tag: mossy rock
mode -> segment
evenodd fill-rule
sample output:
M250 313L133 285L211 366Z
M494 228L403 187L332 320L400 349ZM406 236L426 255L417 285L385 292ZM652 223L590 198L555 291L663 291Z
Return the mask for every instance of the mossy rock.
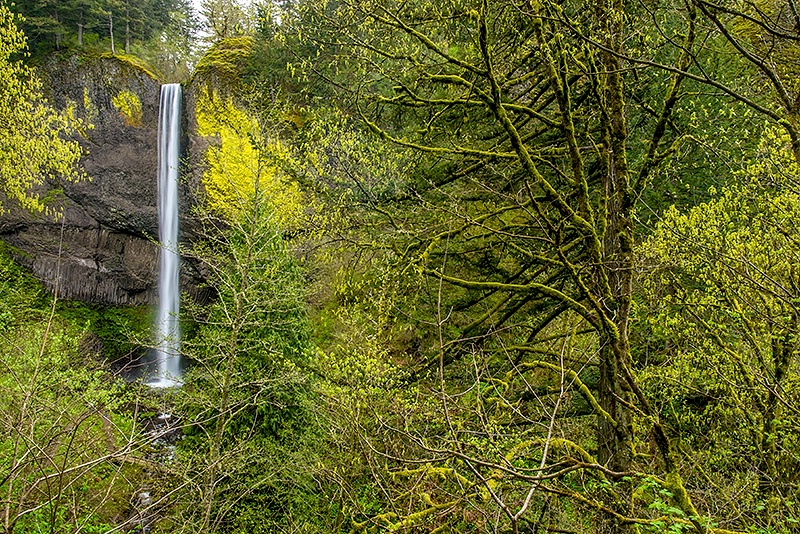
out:
M99 57L110 59L114 59L134 69L163 84L163 76L155 69L139 57L127 54L119 54L113 55L110 53L104 53Z
M134 56L86 53L68 56L54 55L38 67L47 95L56 107L63 109L75 104L78 114L100 128L108 121L129 126L157 126L160 77Z
M241 82L242 75L253 51L254 41L252 37L243 36L225 39L216 43L205 53L196 66L192 81L193 84L206 85L221 92L235 91L235 89Z

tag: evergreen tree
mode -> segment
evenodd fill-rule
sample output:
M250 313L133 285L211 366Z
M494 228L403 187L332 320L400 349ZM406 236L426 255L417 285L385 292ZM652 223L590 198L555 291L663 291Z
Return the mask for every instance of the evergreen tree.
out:
M20 27L28 37L31 50L35 57L66 47L85 47L87 34L95 34L102 39L109 39L109 49L116 53L116 39L124 44L124 52L131 53L135 45L143 45L166 32L181 31L185 34L186 21L194 21L193 5L186 0L33 0L12 5L12 9L24 17Z

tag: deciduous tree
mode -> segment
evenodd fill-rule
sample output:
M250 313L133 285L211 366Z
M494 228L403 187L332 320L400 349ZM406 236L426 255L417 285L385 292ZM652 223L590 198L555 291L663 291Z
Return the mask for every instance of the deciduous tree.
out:
M778 528L798 519L794 501L798 489L792 474L797 470L794 438L798 430L797 382L798 298L797 267L800 251L795 220L800 209L796 178L798 169L789 136L774 126L766 128L758 155L739 174L744 184L730 185L715 199L682 213L678 208L669 209L653 234L640 248L646 263L653 267L642 280L647 298L637 313L649 339L646 346L653 366L645 371L646 380L682 440L690 449L701 451L687 462L722 491L716 502L745 483L758 491L748 490L748 500L727 514L742 513L765 529Z
M434 352L427 369L438 370L440 384L433 390L442 403L440 425L431 425L429 437L410 430L406 436L430 464L445 468L451 484L438 495L471 499L469 491L480 487L510 530L517 533L534 512L545 514L545 494L567 496L600 515L598 531L625 532L635 523L652 524L631 499L632 483L658 479L682 521L700 533L708 530L685 487L668 432L634 375L629 336L634 258L636 200L649 188L652 171L671 156L684 136L672 123L680 104L696 43L696 9L661 35L635 23L636 9L621 2L436 2L392 3L346 1L309 7L300 17L312 28L321 59L311 66L340 89L341 100L379 140L417 155L419 164L394 195L382 198L366 189L358 172L346 172L361 191L365 208L391 237L383 241L398 263L425 276L416 311L406 311L431 326ZM636 38L661 43L665 71L640 73L624 58ZM378 520L398 527L425 517L446 517L460 502L418 494L419 516L382 514ZM596 418L596 434L589 440L564 418L563 394L583 397ZM659 460L646 468L638 456L642 441L652 442ZM575 490L574 472L595 479L597 492ZM596 391L582 379L587 368L597 369ZM419 462L423 459L388 453L395 461ZM441 471L414 471L413 476L444 476ZM630 118L636 118L637 137L630 137ZM465 386L464 373L473 375Z
M56 111L44 99L40 83L31 69L25 66L15 57L24 52L26 38L17 28L12 13L3 4L0 8L0 94L4 95L0 103L0 121L3 125L0 135L0 184L6 201L13 201L32 211L44 211L48 206L37 189L47 178L71 180L81 179L82 174L77 165L81 154L78 143L68 138L84 127L83 123L74 117L69 110L62 113Z

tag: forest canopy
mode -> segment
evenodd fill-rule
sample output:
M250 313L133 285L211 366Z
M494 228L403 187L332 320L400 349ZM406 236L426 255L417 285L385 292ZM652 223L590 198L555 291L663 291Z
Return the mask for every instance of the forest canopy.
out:
M793 0L658 1L364 0L257 2L251 12L234 0L206 0L201 7L209 49L193 74L199 137L209 146L202 160L202 206L192 214L196 237L185 248L215 296L209 303L187 296L186 354L193 361L182 389L159 396L114 383L152 411L164 407L182 414L174 461L152 462L145 435L130 431L121 458L150 472L124 471L131 487L121 489L100 475L91 481L114 495L133 495L148 475L153 532L408 532L784 534L800 524L798 367L800 107L800 9ZM20 7L34 55L118 36L130 51L194 32L190 6L179 0L37 2ZM26 497L42 479L15 467L0 488L24 525ZM62 502L59 488L39 506L52 511L51 523L110 522L112 513L88 519L81 505ZM3 42L10 80L28 79L28 68L12 60L23 40L9 21ZM12 466L23 466L19 436L7 425L3 449ZM18 297L6 291L15 336L26 332ZM135 427L139 417L110 402L111 415ZM39 103L35 84L21 93L23 102ZM72 162L69 154L53 154L60 165ZM8 191L14 177L0 174Z

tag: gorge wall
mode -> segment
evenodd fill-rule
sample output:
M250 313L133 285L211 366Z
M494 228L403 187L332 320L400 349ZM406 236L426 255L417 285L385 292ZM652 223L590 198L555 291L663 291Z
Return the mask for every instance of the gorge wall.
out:
M28 213L13 208L0 218L0 239L11 246L15 259L28 267L52 290L57 279L59 297L109 305L153 304L157 297L156 281L159 249L156 243L158 233L157 200L157 136L160 83L143 68L127 60L113 57L72 58L47 61L38 71L46 92L56 107L62 109L72 106L77 115L93 125L79 141L87 152L82 159L82 164L90 180L76 183L51 183L47 193L63 211L62 221ZM188 213L192 200L192 179L182 182L180 195L183 213ZM182 278L188 286L198 279L189 263L184 262Z

